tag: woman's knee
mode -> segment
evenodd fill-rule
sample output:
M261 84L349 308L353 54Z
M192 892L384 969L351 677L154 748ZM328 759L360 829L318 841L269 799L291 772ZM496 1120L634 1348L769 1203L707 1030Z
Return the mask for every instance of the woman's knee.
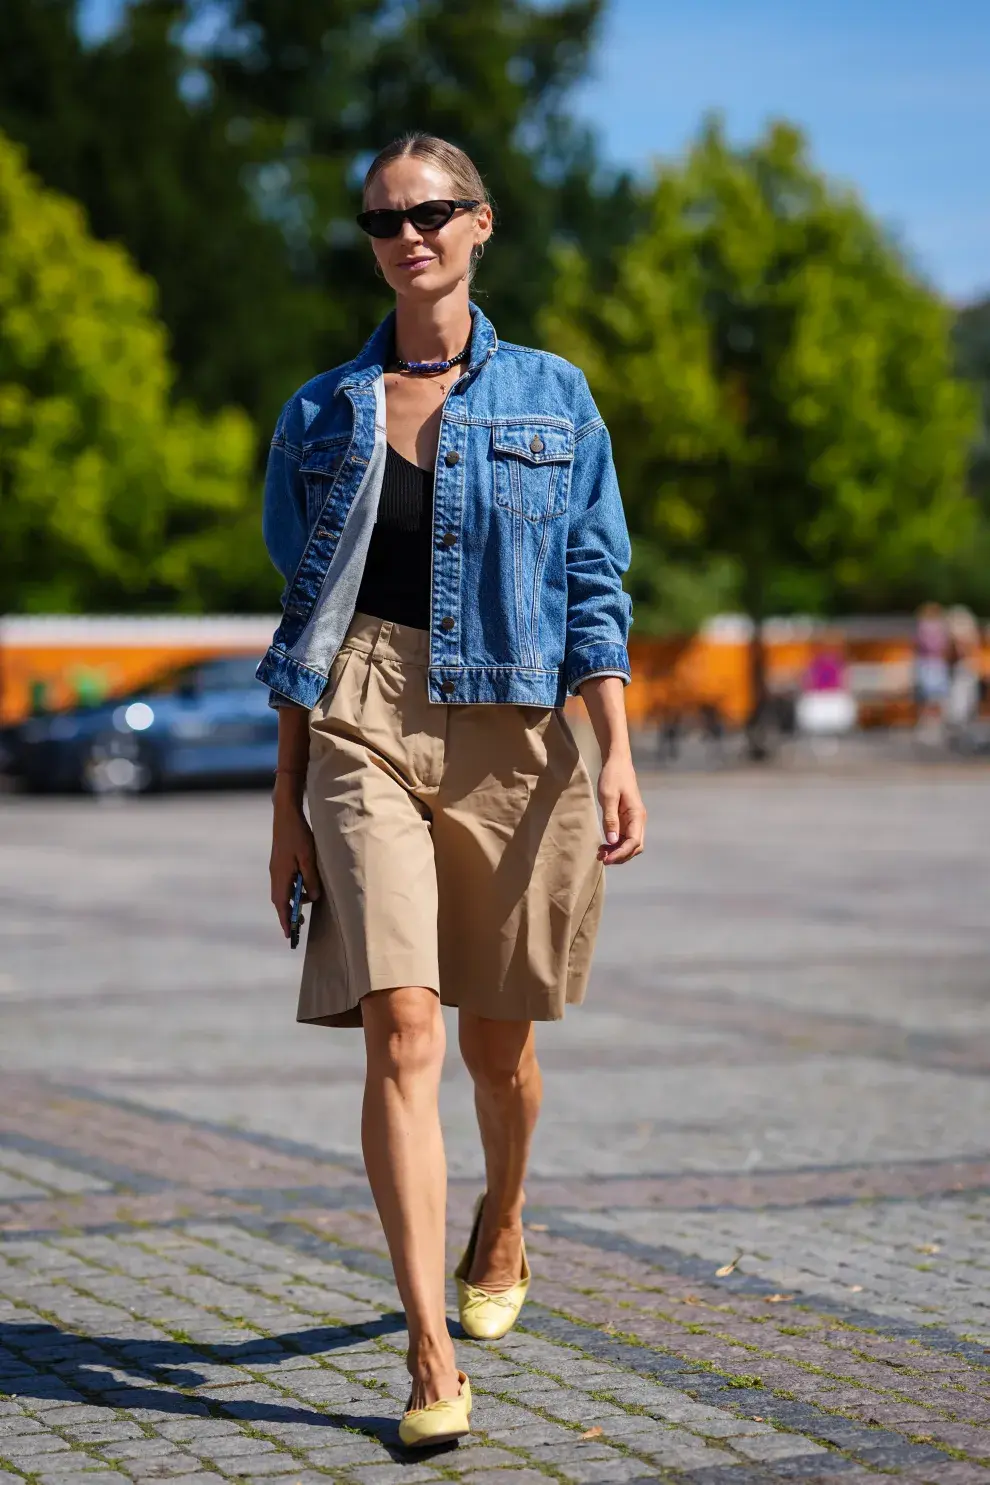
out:
M423 987L402 987L392 990L377 992L361 1001L369 1065L391 1077L400 1078L439 1074L444 1059L445 1031L439 1000L434 992Z
M528 1082L537 1072L534 1029L531 1022L512 1022L498 1021L462 1014L459 1026L460 1047L463 1060L476 1085L494 1094L511 1092Z

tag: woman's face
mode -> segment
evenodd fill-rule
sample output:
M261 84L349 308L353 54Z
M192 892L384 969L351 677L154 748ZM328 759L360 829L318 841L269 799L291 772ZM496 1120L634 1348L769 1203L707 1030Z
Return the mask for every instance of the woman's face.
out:
M491 236L493 214L487 205L475 211L459 209L446 225L434 231L421 231L406 219L397 238L370 240L385 280L397 295L433 300L443 297L468 276L473 248ZM372 182L365 199L365 209L407 209L425 201L461 198L463 193L455 188L444 171L429 162L409 155L389 163Z

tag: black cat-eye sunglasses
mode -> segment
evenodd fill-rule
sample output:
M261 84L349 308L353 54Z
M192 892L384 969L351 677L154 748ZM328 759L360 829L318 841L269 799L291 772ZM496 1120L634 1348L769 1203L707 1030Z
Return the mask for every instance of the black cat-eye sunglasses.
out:
M408 219L419 231L436 231L447 224L458 209L475 209L481 204L475 200L432 200L420 203L408 209L379 209L364 211L358 214L356 220L361 229L373 238L384 239L397 237L401 231L404 221Z

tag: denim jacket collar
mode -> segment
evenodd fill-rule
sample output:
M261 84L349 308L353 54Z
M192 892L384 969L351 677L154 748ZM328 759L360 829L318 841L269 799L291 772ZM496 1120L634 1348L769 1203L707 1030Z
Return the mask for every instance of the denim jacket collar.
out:
M372 334L360 352L349 364L337 385L338 392L373 383L381 375L390 358L394 341L395 310L392 310ZM473 300L469 305L472 316L472 328L470 354L465 374L472 375L481 369L494 354L499 345L494 327Z

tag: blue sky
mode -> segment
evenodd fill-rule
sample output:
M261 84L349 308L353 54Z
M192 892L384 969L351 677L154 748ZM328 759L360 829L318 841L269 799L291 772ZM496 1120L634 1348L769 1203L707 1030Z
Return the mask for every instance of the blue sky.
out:
M990 290L990 5L982 0L692 0L611 0L593 78L579 90L578 109L599 129L608 158L638 169L682 151L707 109L721 109L733 139L751 139L770 117L785 117L805 127L818 165L856 187L870 208L897 233L922 271L958 302ZM100 29L114 13L121 0L82 0L86 26Z

